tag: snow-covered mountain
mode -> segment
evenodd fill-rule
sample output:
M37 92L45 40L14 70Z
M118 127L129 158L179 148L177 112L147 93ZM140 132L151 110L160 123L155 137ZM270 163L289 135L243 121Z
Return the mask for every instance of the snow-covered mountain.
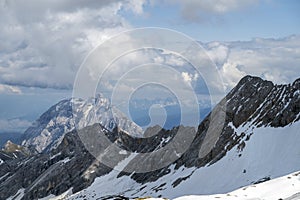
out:
M129 197L135 196L142 197L147 196L173 198L185 195L198 194L211 194L226 193L241 187L282 176L300 170L300 149L299 145L300 139L300 79L296 80L293 84L277 85L259 78L247 76L241 80L237 86L217 105L210 115L200 125L196 136L188 151L175 162L160 170L144 174L133 173L130 177L122 176L113 182L116 187L112 188L105 185L112 177L117 177L118 172L112 171L110 175L98 177L90 187L68 198L70 199L83 199L77 197L84 196L99 198L107 195L120 194ZM215 131L211 132L207 125L218 127L219 119L225 114L226 118L222 128L222 132L218 138L213 138ZM207 140L215 147L202 158L199 157L199 150L203 147L207 146L204 138L208 135L211 139ZM101 188L101 193L95 193L96 188Z
M100 95L97 96L86 100L77 98L73 98L61 101L52 107L47 111L30 127L25 131L22 145L28 147L30 146L35 148L38 152L47 151L57 146L63 138L65 133L69 132L75 129L75 128L80 129L92 124L99 123L112 132L116 127L135 136L142 136L143 130L133 122L128 119L123 113L111 105L109 100Z
M145 131L149 137L145 138L137 138L119 129L109 129L99 123L66 133L61 141L57 146L42 154L30 155L19 159L3 158L0 169L0 199L5 199L9 197L16 197L20 199L34 199L43 198L50 199L65 192L65 199L123 199L152 196L157 198L162 197L171 199L187 195L200 195L225 194L242 187L276 178L300 170L300 137L299 133L300 125L300 78L291 84L277 85L256 77L246 76L238 84L212 111L201 123L196 131L189 127L178 126L170 130L158 130L154 127ZM100 142L108 139L122 150L106 154L110 151L101 152L101 157L111 158L113 165L109 166L98 160L85 148L79 135L84 134L90 136L96 133ZM132 165L145 166L158 166L173 154L179 157L176 160L152 171L145 172L128 170ZM182 155L172 151L157 151L170 144L180 147L187 141L190 137L192 142ZM159 152L159 158L149 158L141 156L145 152ZM181 140L173 140L180 132L189 137L185 137ZM108 150L110 146L100 145L97 147Z

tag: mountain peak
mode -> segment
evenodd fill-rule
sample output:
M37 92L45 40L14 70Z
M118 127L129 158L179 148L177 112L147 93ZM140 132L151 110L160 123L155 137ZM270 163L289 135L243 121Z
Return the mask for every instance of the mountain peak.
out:
M253 123L259 126L265 126L269 124L275 127L281 126L282 127L293 121L298 120L297 114L299 110L300 97L298 93L300 89L300 79L296 80L293 85L289 84L276 85L269 81L264 80L258 77L248 76L244 76L237 85L226 97L227 103L226 110L227 114L235 127L237 127L249 120L254 120Z
M143 133L143 129L128 119L125 114L113 107L109 99L105 98L101 93L93 97L87 99L73 98L60 101L45 112L34 124L25 131L22 145L29 147L32 146L39 152L48 151L58 145L63 138L64 134L75 129L80 129L84 127L98 123L110 131L112 131L117 128L135 136L141 136Z
M299 89L300 85L300 78L296 79L293 83L293 86L298 87Z
M254 86L256 88L262 85L267 85L272 86L270 85L274 86L274 84L270 81L268 81L256 76L247 75L243 77L239 82L236 87L238 87L238 88L244 85L250 86Z
M262 78L255 76L249 75L247 75L243 77L240 81L241 82L247 82L252 81L252 80L261 82L264 81Z

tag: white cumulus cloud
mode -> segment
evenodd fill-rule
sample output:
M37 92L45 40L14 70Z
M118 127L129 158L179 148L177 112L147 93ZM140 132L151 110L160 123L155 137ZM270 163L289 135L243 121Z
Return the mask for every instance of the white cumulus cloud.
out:
M144 1L138 1L139 5L129 0L107 0L99 1L93 0L88 2L83 0L75 1L68 0L60 1L56 0L52 1L48 0L43 1L33 0L24 1L16 0L0 1L0 56L0 83L8 85L35 87L39 87L44 88L48 87L60 89L71 89L76 72L86 55L96 46L113 35L131 27L130 25L119 13L122 9L139 14L143 12L143 5Z
M206 45L206 47L208 54L216 64L218 66L220 74L222 75L226 89L232 89L242 77L249 74L250 75L257 76L272 81L277 84L290 83L300 77L299 65L300 63L299 57L300 53L300 35L294 35L285 38L273 39L267 39L257 38L250 41L229 42L219 43L214 42Z

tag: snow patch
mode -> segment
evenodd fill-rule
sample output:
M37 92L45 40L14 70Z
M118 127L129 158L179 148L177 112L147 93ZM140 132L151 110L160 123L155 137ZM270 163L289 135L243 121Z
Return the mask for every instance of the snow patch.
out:
M61 155L61 152L58 153L50 157L50 161L51 160L60 155Z

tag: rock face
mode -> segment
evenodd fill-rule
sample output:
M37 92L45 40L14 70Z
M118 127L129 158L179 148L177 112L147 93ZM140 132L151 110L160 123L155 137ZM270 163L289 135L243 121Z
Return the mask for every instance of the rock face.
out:
M183 164L188 167L196 166L198 167L202 166L211 161L215 162L217 160L231 148L236 145L245 137L251 137L242 133L241 135L237 135L234 130L238 127L250 123L248 126L252 126L259 127L263 126L276 127L283 127L300 119L300 87L299 83L300 79L296 80L292 85L275 85L271 82L263 80L257 77L245 76L238 84L214 109L208 117L199 125L197 134L193 143L190 148L181 159L177 160L179 165ZM208 126L216 126L218 121L213 121L218 118L216 116L220 116L221 115L225 117L221 133L213 145L216 147L209 152L204 158L199 158L195 152L199 152L203 145L203 141L207 134L210 134Z
M296 80L293 84L283 85L275 85L269 81L265 81L257 77L245 76L238 84L213 110L203 121L199 126L196 134L188 150L177 160L166 167L159 170L146 173L134 173L131 177L136 181L142 183L152 182L157 180L164 174L169 171L170 166L175 164L175 170L183 166L189 168L195 167L199 168L209 164L213 164L227 154L225 153L237 146L242 150L245 144L245 139L250 140L251 134L243 133L239 134L234 130L238 127L250 122L249 127L253 126L258 127L264 126L273 127L283 127L300 119L300 79ZM179 179L174 182L174 186L178 185L183 180ZM221 120L221 125L219 124Z
M93 125L95 123L99 123L107 129L111 131L117 127L135 136L141 136L143 131L134 123L127 119L125 115L118 110L111 106L110 101L100 95L96 97L85 100L76 98L64 100L53 106L47 111L30 127L25 131L22 143L23 146L35 148L38 152L47 152L55 147L60 143L64 136L64 134L75 129L80 129L89 125Z
M74 130L66 134L58 147L52 150L48 153L28 155L28 154L21 157L11 157L11 159L5 159L0 168L0 199L4 199L14 195L22 188L24 188L24 194L23 199L35 199L44 197L52 194L59 195L72 187L73 192L79 191L87 187L93 182L95 178L107 174L112 171L112 168L103 164L87 151L79 135L98 132L102 134L97 136L100 141L105 138L109 138L111 142L130 151L135 152L151 151L163 144L166 138L176 134L176 131L169 131L169 134L158 133L157 138L148 138L144 141L140 138L135 138L129 135L125 132L115 130L111 132L99 124L86 127L78 131ZM121 161L129 155L123 155L120 151L119 155ZM143 144L139 146L137 141L141 141ZM18 151L11 151L12 154ZM21 146L17 145L21 148L26 148Z
M151 195L158 196L177 187L182 187L183 183L188 182L196 173L204 168L212 167L220 161L235 148L240 157L252 138L256 129L267 127L277 129L283 127L289 127L299 122L300 116L300 78L292 84L282 85L275 85L271 82L256 77L246 76L238 84L212 111L200 124L197 131L190 127L179 126L167 131L154 126L146 131L148 138L136 138L116 126L107 128L106 123L87 126L79 130L74 130L64 135L58 146L45 151L41 154L27 155L17 158L3 160L0 166L0 199L5 199L15 195L23 195L23 199L38 199L52 194L58 195L72 188L73 193L80 192L69 198L74 199L95 198L104 199L111 195L117 197L117 195L134 197ZM48 126L54 115L56 119L62 116L71 116L69 110L61 107L69 108L70 99L53 107L36 122L46 125L39 129L32 128L28 130L27 136L31 130L38 135ZM137 163L142 166L164 166L148 172L132 169L133 163ZM115 166L119 166L123 161L129 161L122 165L123 172L119 172L112 170ZM173 150L184 145L188 144L187 149L183 149L183 153L174 152ZM141 156L150 152L159 152L159 156L151 157ZM93 156L87 149L91 147L101 153ZM110 142L107 144L114 144L116 148L109 151L111 146L105 146L104 139ZM108 157L111 161L109 166L100 159ZM169 163L164 163L165 159L172 157L177 158ZM109 184L115 194L103 187ZM126 182L120 187L114 187L122 181ZM249 172L243 169L241 173L245 174ZM95 143L95 136L100 143ZM264 178L270 174L262 174ZM163 147L165 151L158 151ZM26 141L32 141L29 137ZM168 145L172 146L165 150Z
M46 154L37 154L24 156L18 159L7 159L1 164L0 173L1 180L0 181L0 199L5 199L14 194L21 188L25 188L25 194L23 199L35 199L44 197L50 194L61 194L72 186L74 191L78 191L88 186L95 177L103 175L109 172L111 169L96 161L94 157L86 150L75 130L66 134L59 146L57 148ZM94 166L98 166L96 170L89 174L89 173L85 171ZM100 129L105 127L98 125L93 125Z

